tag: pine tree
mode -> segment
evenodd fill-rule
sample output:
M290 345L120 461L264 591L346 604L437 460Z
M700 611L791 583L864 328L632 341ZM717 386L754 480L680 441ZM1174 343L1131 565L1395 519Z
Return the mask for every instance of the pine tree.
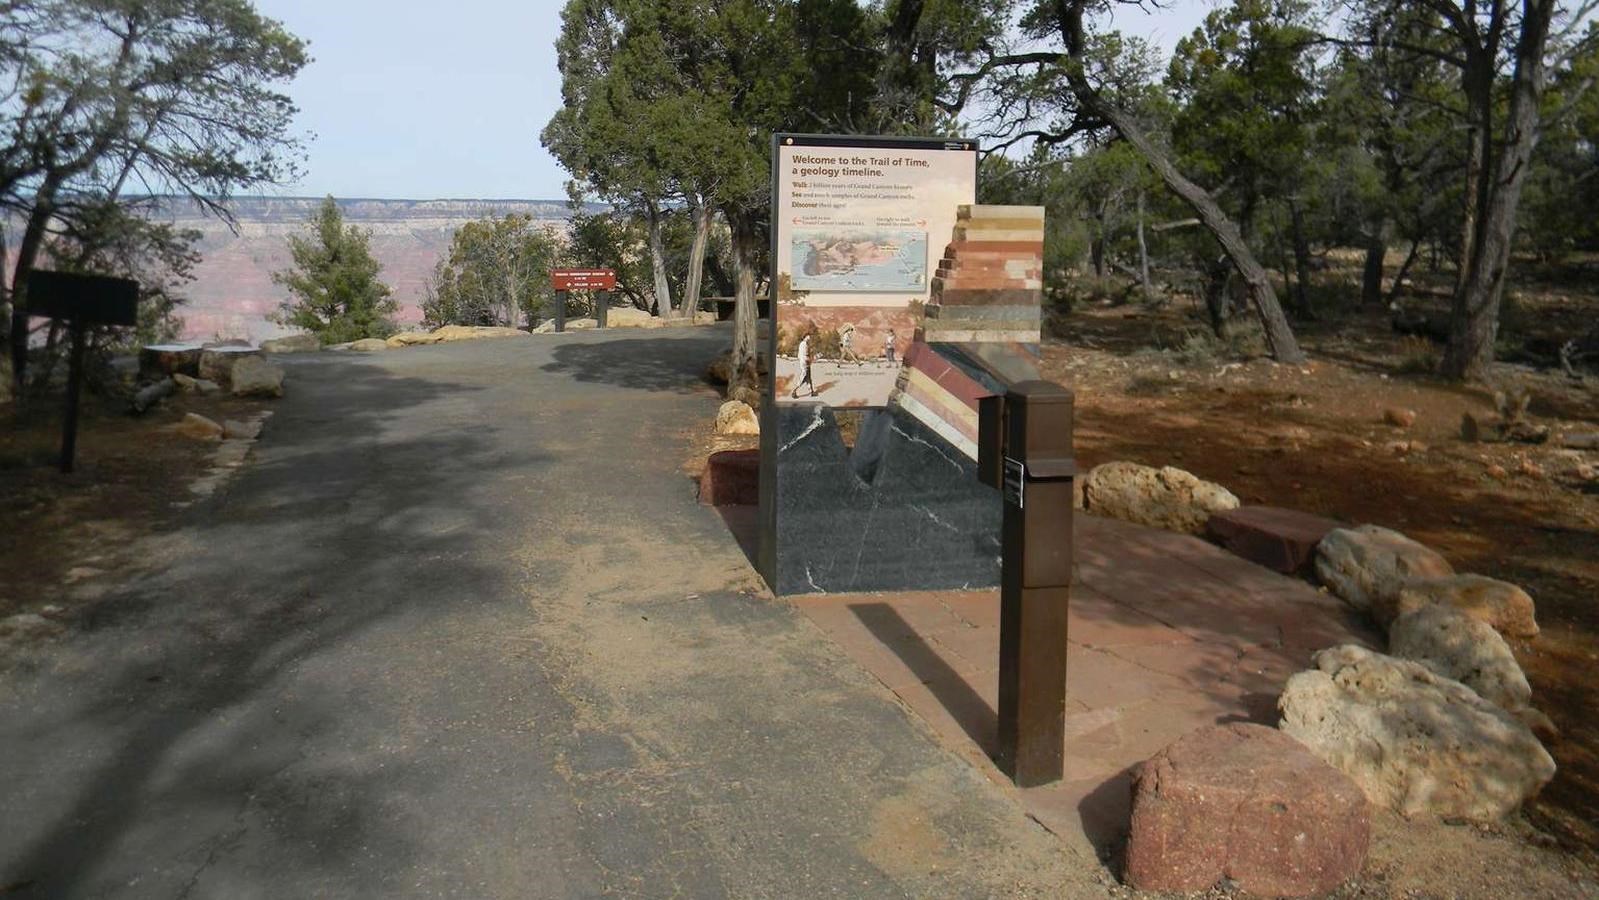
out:
M328 196L308 224L305 235L292 235L288 238L294 269L273 273L273 281L288 288L293 297L283 303L275 320L285 326L302 328L317 336L326 345L363 339L386 337L397 330L390 317L399 308L388 286L378 279L380 265L369 252L370 233L345 224L334 198Z

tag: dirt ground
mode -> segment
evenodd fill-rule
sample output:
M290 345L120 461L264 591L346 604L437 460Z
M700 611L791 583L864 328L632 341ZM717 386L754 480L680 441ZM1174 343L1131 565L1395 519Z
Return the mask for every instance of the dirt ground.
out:
M8 406L0 414L0 501L7 510L11 526L0 532L0 618L55 606L53 617L72 617L75 606L104 590L82 584L108 572L125 577L144 564L129 553L138 536L166 531L176 521L180 506L194 499L187 486L205 469L217 445L172 434L168 429L190 411L218 420L247 418L262 407L262 403L228 397L173 396L139 418L126 413L126 401L84 395L74 472L64 475L57 468L61 437L61 398L46 398L31 405L27 417L19 417Z
M1479 573L1521 584L1536 600L1542 635L1512 645L1534 688L1535 703L1558 724L1563 737L1550 748L1560 767L1555 781L1525 810L1532 841L1551 841L1592 861L1599 846L1599 594L1599 484L1583 466L1599 463L1599 452L1561 449L1558 436L1599 432L1599 375L1576 381L1560 372L1502 365L1493 385L1462 388L1413 371L1418 339L1396 336L1384 311L1300 328L1311 362L1297 368L1262 359L1241 361L1185 348L1184 335L1204 329L1194 310L1178 306L1155 312L1133 307L1081 309L1058 323L1058 339L1046 344L1044 374L1077 390L1077 453L1084 468L1115 459L1181 467L1227 486L1246 503L1289 506L1353 523L1374 523L1400 530L1446 554L1459 571ZM1461 437L1462 415L1495 418L1494 390L1531 392L1529 419L1557 436L1546 444L1468 442ZM1384 422L1390 407L1415 411L1415 424L1405 429Z

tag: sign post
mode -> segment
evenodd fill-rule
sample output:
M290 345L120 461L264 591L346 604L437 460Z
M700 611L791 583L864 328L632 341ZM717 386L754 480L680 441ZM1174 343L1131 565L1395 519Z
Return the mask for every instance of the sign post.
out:
M565 304L570 291L583 291L594 292L595 316L597 327L606 328L609 292L614 290L616 285L616 273L612 269L557 268L551 271L551 281L556 294L557 307L554 319L556 332L565 332Z
M1074 394L1058 385L1040 380L1017 383L1002 397L985 398L981 405L979 478L1003 490L1003 507L998 732L998 765L1022 788L1058 781L1063 775L1069 593L1073 567L1072 534L1072 484L1075 474L1072 441Z
M71 341L68 385L59 468L64 474L73 472L88 325L134 326L136 321L139 286L136 281L109 277L39 270L29 272L27 284L28 315L53 318L68 323Z

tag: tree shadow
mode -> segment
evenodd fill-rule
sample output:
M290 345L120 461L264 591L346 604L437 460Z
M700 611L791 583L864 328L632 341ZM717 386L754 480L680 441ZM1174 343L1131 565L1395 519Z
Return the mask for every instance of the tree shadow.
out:
M325 358L290 363L290 395L278 406L251 464L223 492L193 510L177 533L152 537L166 561L85 609L77 632L55 648L69 663L18 675L17 689L0 700L0 757L8 759L8 781L0 790L8 824L0 841L0 882L30 896L64 896L113 890L112 860L148 859L137 874L146 890L192 888L223 846L253 829L252 841L270 841L273 862L293 870L347 877L351 862L374 843L403 858L409 842L382 809L382 799L411 778L409 756L372 770L343 760L306 760L304 747L374 715L337 671L358 682L364 660L350 648L393 639L444 620L470 619L515 592L499 571L482 563L482 550L504 540L495 504L482 502L501 474L538 467L550 458L534 448L507 455L485 429L464 428L453 418L475 386L398 376L377 365ZM439 427L410 432L392 426L387 410L430 405L440 408ZM276 781L291 766L312 770L292 789ZM194 871L178 873L156 864L175 857ZM173 849L196 834L213 835L195 847Z
M641 390L685 393L711 390L702 373L712 359L730 344L730 327L707 326L672 330L667 333L626 329L621 331L587 332L569 339L551 352L552 362L543 366L543 371L566 376L578 382L611 385Z

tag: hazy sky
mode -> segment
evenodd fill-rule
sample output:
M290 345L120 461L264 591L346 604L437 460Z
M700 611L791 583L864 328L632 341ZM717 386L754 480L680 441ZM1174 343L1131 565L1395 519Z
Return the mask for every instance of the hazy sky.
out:
M255 0L258 8L310 42L313 59L288 90L302 110L297 127L311 134L306 178L281 194L387 198L564 198L565 174L539 144L538 134L560 103L554 48L562 3L552 0L455 0L445 3L414 4L377 0ZM1172 9L1144 19L1131 12L1117 25L1129 33L1144 34L1168 49L1194 26L1211 6L1207 0L1173 0Z

